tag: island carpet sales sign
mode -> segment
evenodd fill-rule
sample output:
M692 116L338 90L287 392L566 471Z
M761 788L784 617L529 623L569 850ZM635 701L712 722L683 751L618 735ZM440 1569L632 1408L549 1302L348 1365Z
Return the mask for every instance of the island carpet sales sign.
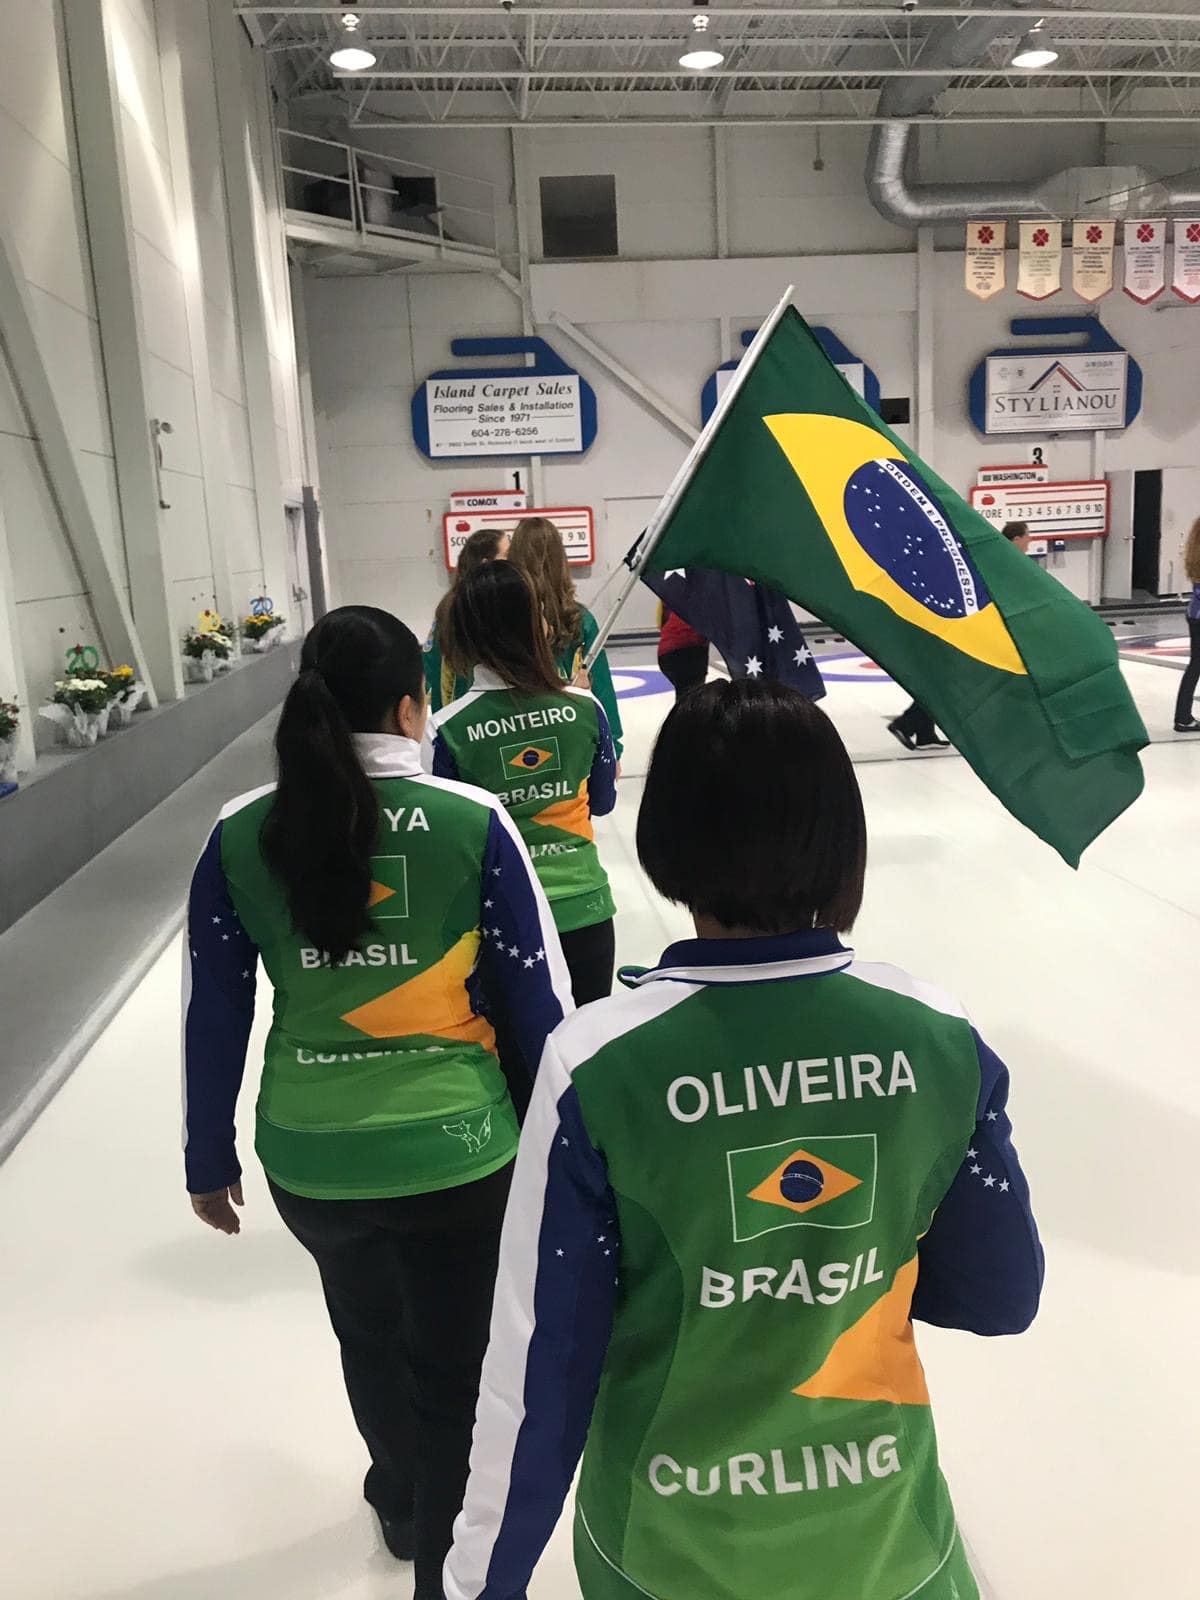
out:
M524 454L577 453L583 450L580 380L576 374L520 377L477 377L429 378L426 387L429 451L432 458Z
M1126 427L1127 352L1113 350L1048 355L1006 353L987 357L986 363L986 406L984 431L989 434L1054 433Z

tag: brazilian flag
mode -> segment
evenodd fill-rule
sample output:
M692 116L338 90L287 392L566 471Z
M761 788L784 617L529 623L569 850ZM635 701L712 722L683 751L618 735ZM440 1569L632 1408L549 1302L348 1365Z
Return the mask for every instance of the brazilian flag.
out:
M887 429L837 372L798 313L789 306L763 343L729 406L717 412L645 566L651 573L696 567L725 570L781 590L854 642L927 708L977 773L1009 811L1076 867L1083 851L1142 791L1139 751L1150 741L1122 676L1111 632L1093 611L992 528Z

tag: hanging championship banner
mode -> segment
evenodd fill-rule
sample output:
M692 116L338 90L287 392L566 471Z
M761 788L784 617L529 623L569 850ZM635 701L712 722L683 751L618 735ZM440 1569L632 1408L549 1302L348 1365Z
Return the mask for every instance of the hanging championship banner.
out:
M1041 300L1051 297L1061 290L1062 239L1062 223L1058 221L1020 222L1018 293L1027 298Z
M1164 219L1142 219L1125 222L1123 233L1124 261L1124 292L1140 304L1149 304L1162 292L1165 284L1165 257L1166 223Z
M1192 303L1200 302L1200 219L1176 218L1174 224L1173 288L1176 295Z
M1093 302L1109 293L1113 286L1113 268L1116 224L1113 220L1076 219L1073 226L1072 271L1072 286L1076 294L1085 301Z
M1005 267L1006 223L1002 221L969 221L967 225L965 260L965 286L968 293L982 300L991 298L1005 288Z

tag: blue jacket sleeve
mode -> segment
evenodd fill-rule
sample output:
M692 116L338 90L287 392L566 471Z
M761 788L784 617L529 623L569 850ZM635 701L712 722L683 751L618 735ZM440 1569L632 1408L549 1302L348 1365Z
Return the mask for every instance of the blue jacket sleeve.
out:
M574 1008L570 978L550 908L518 831L498 802L490 819L482 882L481 929L489 956L488 975L503 991L504 1001L526 1064L535 1072L549 1034Z
M1014 1147L1007 1110L1009 1076L1003 1063L976 1034L981 1084L975 1132L961 1166L919 1246L919 1272L911 1315L929 1323L987 1335L1019 1333L1028 1327L1037 1313L1044 1273L1044 1257L1030 1203L1029 1189Z
M610 728L603 707L596 701L599 729L599 736L591 770L588 793L590 811L593 816L607 816L615 807L617 795L617 758Z
M504 1228L489 1350L483 1371L467 1492L443 1578L447 1600L523 1600L530 1576L558 1520L585 1443L612 1328L619 1254L615 1206L604 1162L588 1136L575 1090L551 1040L547 1045L518 1154Z
M445 738L435 729L433 733L433 748L432 775L436 777L457 780L460 775L455 758Z
M221 861L221 827L218 823L195 870L189 899L184 956L183 1034L184 1138L186 1182L190 1193L213 1193L238 1181L242 1171L236 1154L234 1117L254 1014L258 952L235 912Z

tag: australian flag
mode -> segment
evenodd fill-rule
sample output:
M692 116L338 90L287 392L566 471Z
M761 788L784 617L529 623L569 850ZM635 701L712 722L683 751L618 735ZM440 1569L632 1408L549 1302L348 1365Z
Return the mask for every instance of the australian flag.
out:
M781 681L815 701L827 693L818 668L786 596L775 590L715 569L691 568L642 573L642 580L662 601L663 605L712 642L719 651L732 678L761 677Z

